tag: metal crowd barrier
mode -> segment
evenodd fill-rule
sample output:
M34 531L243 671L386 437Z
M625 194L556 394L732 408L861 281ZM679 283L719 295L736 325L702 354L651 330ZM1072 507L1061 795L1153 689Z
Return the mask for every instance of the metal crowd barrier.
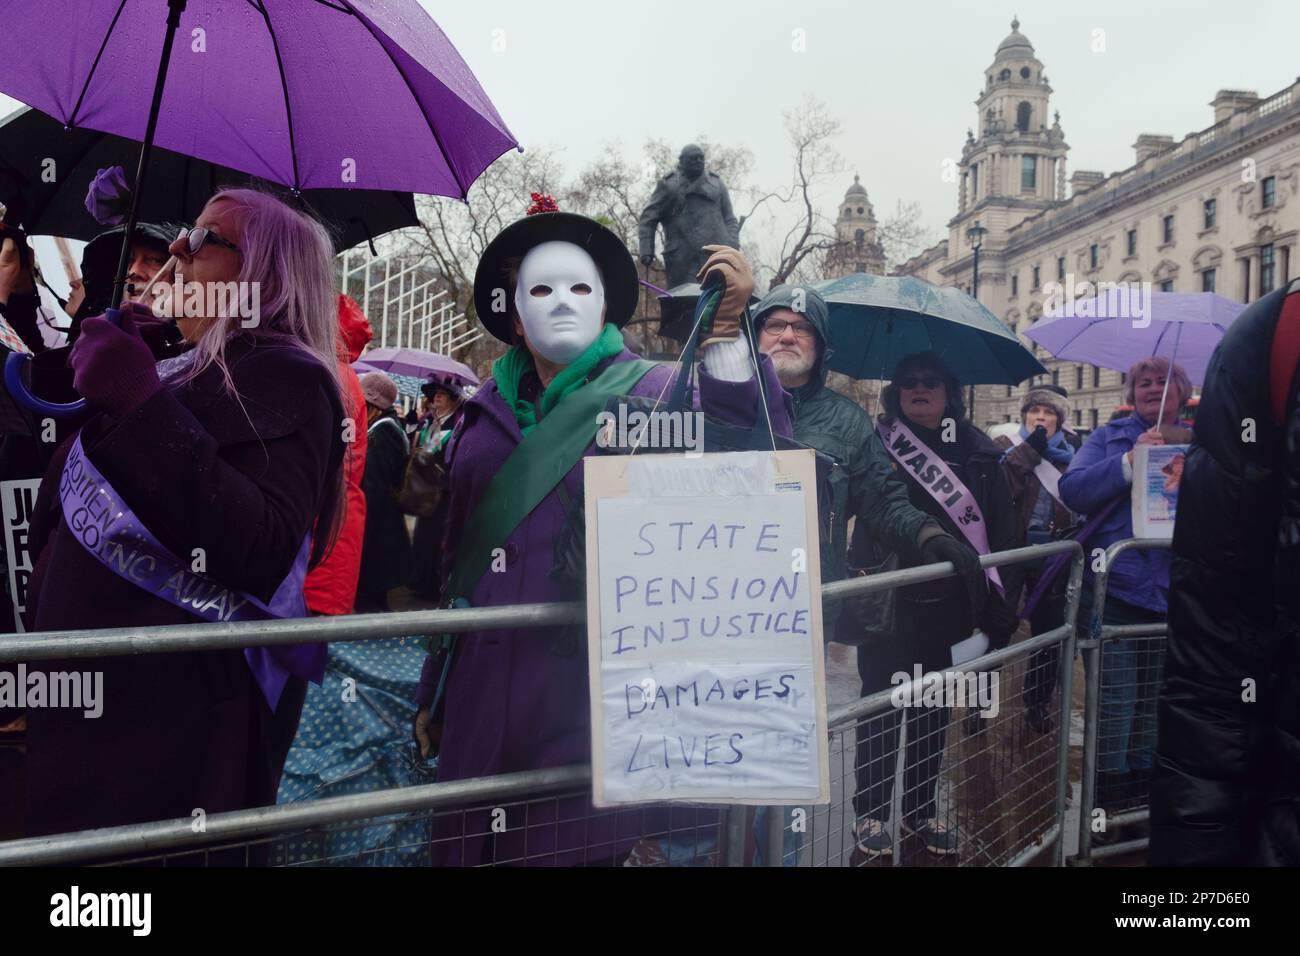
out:
M41 865L74 863L216 865L419 864L456 858L468 840L487 833L494 854L488 865L556 862L595 865L614 864L613 848L639 836L628 864L753 866L753 807L640 806L601 812L589 808L590 766L582 765L399 788L207 815L202 822L184 818L0 842L0 865ZM1054 746L1048 734L1029 740L1012 697L1002 696L998 718L969 717L958 723L970 729L941 750L942 801L969 845L957 862L967 865L1022 865L1050 852L1056 866L1063 862L1072 667L1083 564L1081 546L1067 540L983 556L983 567L997 567L1070 553L1065 619L1061 626L954 668L967 673L1006 668L1003 684L1022 683L1035 653L1059 646L1059 704ZM575 602L155 628L145 635L131 629L49 632L0 639L0 663L293 644L308 641L361 641L415 634L558 625L584 620L584 606ZM893 707L889 689L831 711L827 725L840 763L829 807L808 808L796 862L802 865L854 865L852 828L857 784L847 760L849 738L897 724L893 795L895 821L908 781L903 759L916 728ZM947 562L825 584L824 601L952 577L957 571ZM779 848L796 831L787 808L768 808L768 844ZM792 861L772 852L769 866ZM891 862L903 862L900 842Z
M1113 543L1105 552L1101 570L1094 575L1090 637L1076 642L1085 667L1084 738L1078 852L1070 861L1072 865L1090 865L1093 860L1141 852L1148 846L1148 836L1101 844L1093 838L1098 833L1113 834L1117 827L1148 822L1149 768L1147 778L1113 782L1111 789L1099 802L1099 767L1108 757L1125 761L1135 747L1155 750L1155 707L1161 684L1168 631L1167 623L1103 625L1110 571L1117 557L1125 551L1170 549L1169 540L1129 539ZM1094 817L1100 801L1101 813Z

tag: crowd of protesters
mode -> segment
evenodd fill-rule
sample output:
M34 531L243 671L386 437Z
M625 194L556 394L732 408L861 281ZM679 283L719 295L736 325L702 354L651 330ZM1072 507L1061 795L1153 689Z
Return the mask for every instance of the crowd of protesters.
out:
M589 423L609 399L662 397L675 383L673 368L633 355L620 333L638 304L637 267L623 242L601 223L550 209L509 224L483 251L473 288L479 321L507 348L472 397L450 376L427 382L420 407L404 420L394 379L351 369L371 335L363 314L333 288L331 241L321 224L265 193L231 188L213 196L190 229L143 225L133 237L128 296L174 260L197 282L258 282L264 319L250 327L223 313L161 321L142 303L127 304L120 325L107 320L113 231L86 246L83 282L72 291L70 349L46 350L32 315L36 286L10 238L0 257L0 312L39 355L32 385L52 398L84 396L89 412L59 425L56 443L36 441L32 422L5 400L4 477L44 475L30 521L29 629L140 628L207 620L194 609L261 607L267 617L389 612L389 594L400 586L449 608L573 600L583 589L583 457L599 453ZM1153 784L1153 852L1169 860L1290 859L1298 852L1295 712L1296 674L1297 424L1294 361L1276 356L1300 338L1283 320L1283 291L1245 312L1215 357L1194 436L1179 416L1193 395L1187 374L1163 357L1136 356L1125 381L1127 411L1080 440L1071 430L1069 398L1059 387L1028 386L1018 426L991 438L968 421L961 383L942 354L918 351L897 362L876 416L827 385L827 359L834 348L826 304L814 290L780 285L747 310L755 279L738 250L712 246L699 278L721 280L726 291L703 341L693 406L740 431L764 430L811 448L831 464L819 515L822 580L951 561L955 576L827 605L824 638L855 646L863 697L886 688L896 673L952 667L954 647L978 631L981 653L1063 624L1066 578L1044 563L983 569L980 555L1069 537L1090 552L1134 536L1130 499L1136 446L1190 443L1174 549L1127 550L1112 564L1102 626L1172 622L1169 665L1158 642L1122 636L1103 652L1097 804L1113 810L1141 802ZM359 748L383 749L392 721L357 728L351 749L330 734L333 695L307 687L366 676L396 698L409 689L414 745L444 782L590 761L589 671L582 625L483 631L434 639L428 654L410 642L173 653L104 659L105 715L95 722L67 710L0 711L0 729L26 723L26 833L37 835L237 809L308 796ZM936 795L951 709L904 707L856 744L853 842L867 861L892 854L897 826L937 858L960 853L962 838ZM617 815L575 796L537 807L527 836L493 830L486 810L433 822L431 863L466 864L525 855L556 863L673 860L682 845L644 838L667 831L669 810ZM146 587L75 532L68 514L81 487L106 489L163 556L180 554L168 583ZM1053 731L1060 652L1049 647L1025 666L1024 721L1038 735ZM428 454L445 484L411 529L400 498L417 454ZM676 809L672 829L716 829L716 813ZM918 476L917 455L961 495L939 494ZM1258 708L1241 708L1241 675L1264 680ZM1091 586L1085 586L1077 618L1081 638L1092 635ZM1245 445L1230 434L1246 416L1260 420L1259 440ZM899 736L906 721L903 794L892 793ZM1241 822L1246 807L1263 807L1263 834ZM1261 754L1286 755L1274 771L1256 770ZM1188 801L1215 819L1214 842ZM484 574L496 551L506 556L501 573ZM400 663L384 674L378 653Z

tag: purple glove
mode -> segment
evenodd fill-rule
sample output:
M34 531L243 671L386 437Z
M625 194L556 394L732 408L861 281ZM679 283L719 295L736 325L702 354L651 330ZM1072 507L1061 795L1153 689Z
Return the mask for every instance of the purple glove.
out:
M121 418L140 406L161 388L152 352L143 340L128 310L123 312L121 327L115 326L104 316L88 318L82 323L80 335L72 349L68 361L74 372L73 386L89 403L117 418Z

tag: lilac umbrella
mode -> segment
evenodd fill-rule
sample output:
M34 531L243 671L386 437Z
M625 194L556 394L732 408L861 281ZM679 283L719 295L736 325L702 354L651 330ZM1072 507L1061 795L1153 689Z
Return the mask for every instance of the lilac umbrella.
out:
M1140 358L1161 355L1167 350L1170 362L1180 365L1194 384L1203 384L1209 361L1223 334L1246 306L1208 292L1198 293L1149 292L1149 284L1116 286L1103 295L1062 302L1051 310L1052 314L1027 329L1025 334L1057 357L1124 371ZM1171 377L1167 375L1157 427L1162 423L1164 403Z
M390 347L373 349L364 353L358 363L368 366L368 370L380 370L392 375L400 375L427 380L435 374L449 375L464 384L477 386L481 383L474 372L464 364L441 354L419 349Z
M1165 356L1178 361L1194 384L1203 384L1210 356L1228 327L1246 306L1211 293L1142 292L1141 288L1120 288L1113 293L1066 303L1028 328L1024 333L1056 357L1126 372L1137 359L1149 356Z
M415 0L273 0L238 0L165 0L131 0L90 5L81 0L0 0L0 90L66 123L143 141L111 301L122 301L129 248L154 144L295 188L368 188L464 196L471 182L496 158L516 143L454 47ZM59 406L32 396L20 374L26 358L15 354L6 361L5 382L13 397L39 413L62 417L84 410L84 401ZM175 36L182 29L190 44L172 63ZM50 23L65 24L58 41L48 41Z

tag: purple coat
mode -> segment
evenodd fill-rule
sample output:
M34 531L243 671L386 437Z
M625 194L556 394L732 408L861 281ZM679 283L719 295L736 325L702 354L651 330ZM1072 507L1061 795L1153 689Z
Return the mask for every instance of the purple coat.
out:
M461 634L448 678L438 773L439 782L591 762L586 628L546 628ZM669 810L612 812L593 810L585 797L506 807L506 831L487 846L491 820L487 812L465 814L448 817L435 834L434 864L477 865L490 850L495 860L565 865L606 860L626 850L646 832L661 832L667 827ZM443 554L447 574L465 523L491 480L523 437L514 416L490 379L467 404L465 417L449 443L450 499ZM569 600L548 576L566 513L558 493L553 490L505 540L506 571L482 575L471 601L477 607ZM758 404L758 382L725 383L700 372L700 401L709 416L741 427L753 427ZM767 356L762 358L773 430L782 435L793 433L789 401ZM670 366L656 366L629 393L636 397L658 397L671 376ZM583 501L582 460L578 461L563 481L572 502ZM673 827L689 826L695 811L673 810ZM611 361L631 361L636 356L625 350ZM431 695L426 691L419 705L427 706ZM557 808L559 819L578 822L555 825ZM586 454L597 454L594 439Z
M330 374L305 352L241 336L228 341L226 357L242 406L225 391L219 369L212 365L187 384L166 387L119 421L96 415L80 430L85 453L163 544L179 556L203 546L209 575L267 601L289 569L305 535L331 507L344 449L341 437L342 405ZM211 813L274 803L277 780L301 707L305 683L293 680L272 715L239 649L43 662L40 669L103 672L103 716L86 720L77 709L28 709L27 833L33 835L189 816L197 806ZM30 545L36 557L27 612L36 631L128 626L142 633L163 625L195 623L195 616L110 572L79 545L61 516L58 489L67 442L55 455L39 491L31 526Z

